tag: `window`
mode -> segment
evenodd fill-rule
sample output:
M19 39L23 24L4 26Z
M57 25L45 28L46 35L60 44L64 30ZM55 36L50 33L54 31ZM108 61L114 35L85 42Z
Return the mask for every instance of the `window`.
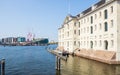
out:
M90 48L93 48L93 41L90 41Z
M93 34L93 27L91 25L90 29L91 27L91 34Z
M95 29L94 27L95 31L97 30L97 26L95 24Z
M104 23L105 31L108 31L108 26L107 22Z
M86 28L84 28L84 33L86 33Z
M78 44L80 48L80 40L78 43Z
M89 43L87 40L87 45L88 47Z
M76 26L76 21L74 24L75 28Z
M86 46L86 41L84 41L84 46Z
M99 38L102 38L102 35L99 35Z
M114 41L112 39L111 41L111 47L115 46L114 45Z
M111 6L111 13L113 13L113 6Z
M84 19L84 23L86 23L86 19Z
M93 22L93 16L91 16L91 25Z
M81 40L81 44L82 46L82 42Z
M67 32L67 36L69 37L69 32Z
M80 34L80 29L79 31L79 36Z
M83 24L83 20L81 20L81 24Z
M80 21L79 23L79 29L80 27Z
M76 30L74 30L74 34L76 34Z
M111 27L113 27L113 20L111 20Z
M102 43L100 39L100 45L99 45L101 48Z
M108 50L108 41L106 39L104 42L104 46L105 50Z
M107 19L108 17L108 13L106 9L104 12L104 18Z
M102 27L101 22L99 25L99 28L101 31Z
M99 17L101 17L101 12L99 12Z
M76 41L74 41L74 46L76 46Z
M95 14L95 20L97 18L97 14Z
M89 32L89 27L87 27L87 32Z

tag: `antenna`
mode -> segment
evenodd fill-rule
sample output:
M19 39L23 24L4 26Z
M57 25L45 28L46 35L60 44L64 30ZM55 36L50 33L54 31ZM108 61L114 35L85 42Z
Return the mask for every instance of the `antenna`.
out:
M68 14L70 14L71 4L70 5L70 0L68 0Z

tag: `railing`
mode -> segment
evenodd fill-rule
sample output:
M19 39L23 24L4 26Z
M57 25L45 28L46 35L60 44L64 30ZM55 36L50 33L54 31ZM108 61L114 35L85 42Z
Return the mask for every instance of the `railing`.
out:
M5 59L1 59L3 60L0 60L0 75L5 75Z

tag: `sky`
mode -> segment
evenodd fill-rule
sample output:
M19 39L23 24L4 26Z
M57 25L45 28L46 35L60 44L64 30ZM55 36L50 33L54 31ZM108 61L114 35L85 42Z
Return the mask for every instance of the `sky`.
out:
M29 32L35 34L35 38L49 38L49 40L59 41L58 40L58 28L61 27L62 24L65 18L68 14L70 14L74 16L78 14L94 4L100 0L0 0L0 38L9 37L17 37L22 36L27 37L27 36Z

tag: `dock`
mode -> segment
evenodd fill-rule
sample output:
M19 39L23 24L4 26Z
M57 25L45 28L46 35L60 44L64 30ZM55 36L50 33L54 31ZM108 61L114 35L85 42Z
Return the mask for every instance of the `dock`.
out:
M67 57L65 56L63 56L56 51L54 50L49 50L47 51L57 56L66 61L67 61Z

